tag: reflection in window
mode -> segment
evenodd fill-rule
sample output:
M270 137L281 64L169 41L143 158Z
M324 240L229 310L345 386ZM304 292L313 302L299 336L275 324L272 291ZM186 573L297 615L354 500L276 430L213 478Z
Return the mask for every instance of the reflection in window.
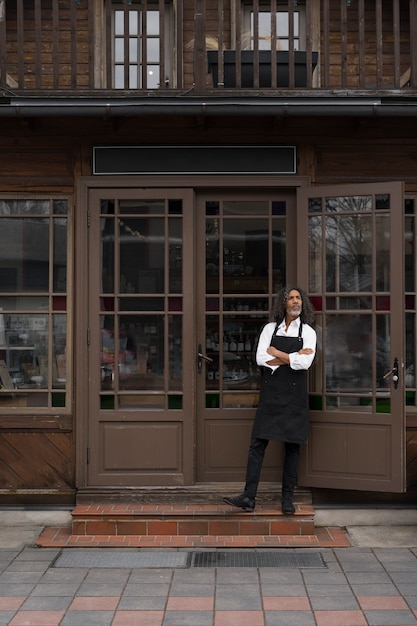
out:
M0 404L0 408L14 406L41 410L65 407L67 402L66 392L69 363L67 348L67 238L68 220L67 213L69 204L67 199L26 199L0 199Z
M299 6L290 13L284 10L276 11L274 28L276 35L276 49L285 50L289 50L291 46L293 50L304 50L306 46L305 19L305 7ZM259 9L256 13L252 10L252 5L248 4L245 8L244 21L245 19L245 28L243 40L243 47L253 49L255 36L259 37L259 50L270 50L273 32L272 23L272 17L274 14L261 5ZM250 41L245 37L245 33L250 33Z
M327 217L325 233L326 243L326 291L343 291L347 292L358 291L368 291L372 289L372 222L370 217L354 215L350 216Z

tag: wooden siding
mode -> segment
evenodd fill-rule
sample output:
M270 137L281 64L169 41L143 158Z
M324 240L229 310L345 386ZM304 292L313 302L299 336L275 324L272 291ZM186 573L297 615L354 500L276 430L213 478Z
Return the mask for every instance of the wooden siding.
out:
M33 0L6 0L4 18L0 22L0 85L6 94L58 92L80 92L116 91L112 84L112 0ZM371 91L401 89L417 85L417 0L356 0L350 4L343 0L308 0L298 3L306 18L305 48L309 67L305 89L322 90L362 90ZM173 0L172 23L173 34L165 36L165 15L169 4L159 1L161 32L160 52L162 81L161 89L153 89L153 93L165 96L172 90L186 90L185 96L201 92L217 95L207 70L206 48L214 47L223 50L235 49L237 54L245 47L243 10L238 0ZM260 6L267 6L273 14L278 7L287 9L291 23L295 10L293 1L284 2L255 0L243 6L250 6L256 21ZM125 11L152 6L149 0L134 0L118 5ZM255 71L254 88L259 84L258 53L262 43L255 37L253 43ZM290 51L289 72L289 89L295 92L293 55ZM173 59L173 75L165 85L165 62L168 57ZM319 64L312 76L311 55L313 51L319 52ZM133 92L146 91L146 71L142 69L143 88ZM241 67L237 62L236 84L240 85ZM280 42L272 25L272 44ZM269 91L277 91L276 81L273 77ZM146 34L142 44L142 54L146 55ZM237 95L242 90L237 86L234 91ZM126 64L125 75L127 79L129 69ZM223 77L220 63L220 83Z
M71 492L74 488L74 446L72 433L24 432L0 432L0 457L1 461L0 484L0 494L6 490L58 490L62 492Z

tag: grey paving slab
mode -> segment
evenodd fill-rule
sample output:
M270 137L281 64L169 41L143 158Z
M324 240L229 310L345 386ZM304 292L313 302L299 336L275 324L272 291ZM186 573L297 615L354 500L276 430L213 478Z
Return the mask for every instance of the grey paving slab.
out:
M124 569L120 570L113 570L103 569L99 568L88 571L84 579L85 584L109 583L115 585L125 585L129 578L130 574L129 570Z
M145 569L131 570L129 578L129 582L133 583L138 582L156 582L164 582L169 583L172 579L174 575L178 573L177 571L167 570L151 569L143 568ZM184 572L188 572L185 569Z
M173 580L176 584L178 582L205 583L214 583L218 571L214 568L205 568L203 569L182 569L174 570L173 575Z
M390 576L384 571L379 572L347 572L346 577L347 581L351 584L391 584L392 582Z
M122 593L122 597L131 596L167 596L170 590L170 585L165 583L128 583L124 588Z
M40 596L44 597L62 595L62 596L71 595L75 595L79 590L80 585L77 583L70 583L46 584L40 583L33 587L30 596Z
M225 598L233 596L237 598L254 597L260 597L260 589L259 585L253 584L242 584L241 586L235 585L222 584L216 586L217 590L217 598L227 597Z
M411 549L405 548L398 548L394 550L391 548L377 548L373 550L375 555L381 562L385 562L389 563L392 562L409 561L415 563L416 561L416 556Z
M415 584L417 588L417 572L397 572L395 571L390 573L390 575L392 579L395 583L415 583Z
M123 592L124 585L120 583L115 584L107 583L82 583L79 587L77 591L77 596L88 597L90 596L95 597L104 597L109 596L111 597L119 595Z
M50 597L52 596L42 597L38 596L38 597L31 596L25 601L21 607L21 610L32 611L54 611L67 610L73 600L73 596L60 596Z
M261 584L261 591L263 597L306 597L306 590L304 585L290 584L264 583L266 584Z
M48 548L42 549L35 549L26 547L16 555L16 561L32 561L36 563L39 562L46 561L52 563L57 557L61 551L58 549L52 549Z
M304 582L303 577L301 571L287 570L272 569L268 568L269 569L259 569L259 575L261 584L265 583L288 584L303 584Z
M414 595L416 592L416 585L414 584L402 583L398 584L397 582L396 587L398 591L398 592L404 596L407 595Z
M329 611L356 610L360 609L359 605L356 599L353 595L340 595L331 597L325 596L310 597L310 601L311 605L314 611L324 610Z
M415 594L403 595L404 599L412 610L417 610L417 590L415 590Z
M164 610L166 606L166 598L164 597L153 596L149 597L141 597L123 596L120 600L118 607L118 610Z
M8 626L10 623L15 614L15 612L7 611L0 611L0 626Z
M241 584L259 584L259 573L257 568L252 568L246 569L241 568L233 569L222 569L224 568L218 570L216 580L218 585L224 583L229 585L234 584L240 585Z
M107 611L68 611L59 625L61 626L111 626L113 619L114 613Z
M332 597L330 596L337 597L343 595L353 597L353 593L351 589L348 585L331 585L331 586L320 584L311 584L306 586L307 594L311 597L321 597L319 596Z
M174 597L188 596L205 597L213 595L215 587L213 583L206 584L198 583L194 584L190 583L176 583L174 582L171 587L170 595Z
M8 596L13 597L26 596L30 594L33 589L33 584L0 584L0 597L4 597Z
M28 583L29 584L36 584L42 577L43 572L30 572L25 571L19 572L13 572L9 570L0 574L0 585L3 584L13 583L22 584Z
M336 585L347 584L347 579L344 573L325 572L327 573L317 572L314 574L311 572L304 572L303 575L304 581L306 585L311 584Z
M369 626L405 626L417 624L417 620L411 611L395 610L397 611L364 611L364 614L368 622Z
M242 587L224 585L217 588L215 599L215 610L221 610L254 611L262 609L262 600L259 589L254 588L250 585L242 585Z
M212 626L213 622L213 612L209 611L190 611L184 612L170 611L166 613L163 623L163 626Z
M27 571L44 573L49 571L50 565L50 561L20 561L16 560L12 562L7 566L7 572L29 572Z
M315 626L316 622L312 613L305 611L267 611L265 614L265 626Z
M359 585L353 584L351 586L353 592L357 596L398 596L398 591L395 585L391 584L377 584L363 584Z
M76 583L80 584L85 580L88 570L80 569L76 570L72 569L67 570L65 569L60 570L54 569L47 569L43 574L40 580L41 583L48 584L61 584Z

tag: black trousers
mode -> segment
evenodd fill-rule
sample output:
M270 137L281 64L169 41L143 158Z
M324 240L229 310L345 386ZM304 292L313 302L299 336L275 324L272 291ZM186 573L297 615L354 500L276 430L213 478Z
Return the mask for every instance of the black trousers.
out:
M245 495L255 498L256 497L265 451L270 440L253 438L251 442L248 454L247 470L246 474ZM282 480L282 496L286 495L292 497L297 481L297 476L300 454L300 444L284 442L284 458Z

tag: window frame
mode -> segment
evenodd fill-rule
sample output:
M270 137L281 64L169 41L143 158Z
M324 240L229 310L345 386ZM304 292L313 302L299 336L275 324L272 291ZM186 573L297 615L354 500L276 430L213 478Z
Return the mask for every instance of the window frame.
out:
M255 36L253 25L253 20L254 8L251 2L244 1L242 4L242 21L243 31L242 36L243 44L242 48L254 49L253 43ZM298 3L294 10L294 15L298 14L298 33L294 33L293 38L294 44L298 42L298 45L294 45L294 50L306 50L306 42L307 38L306 25L306 9L305 4ZM279 37L278 18L276 21L276 31L277 49L285 50L289 49L290 35L288 31L284 37ZM267 42L270 35L259 32L259 49L271 50L271 42L269 38L269 45L262 45ZM260 3L258 7L258 13L269 14L270 18L269 22L271 25L271 17L270 4L266 3ZM277 2L276 11L276 15L283 14L288 15L287 4L284 5ZM287 44L284 48L280 44L281 40ZM294 20L294 27L297 21Z
M174 11L172 2L164 2L164 9L163 22L161 25L160 5L157 1L146 4L146 13L155 12L159 15L159 25L158 34L148 35L141 30L144 22L142 5L127 5L119 0L112 0L111 7L111 88L117 90L133 90L138 91L155 90L167 87L176 87L176 78L175 74L176 56L174 17ZM116 41L125 42L126 34L116 35L116 15L117 11L132 13L136 11L138 28L136 36L128 34L129 40L136 43L136 61L128 60L129 74L129 85L125 86L125 72L126 60L116 62ZM147 68L159 68L159 84L149 86L149 81L143 86L143 77L148 75L143 72L143 55L142 51L146 46L148 50L148 42L153 40L158 42L159 56L158 62L147 62L147 52L145 56ZM116 67L122 69L123 77L122 84L117 85ZM130 68L136 68L135 74L130 74ZM161 67L165 73L161 77ZM122 47L126 51L126 43ZM135 75L136 81L132 81ZM130 56L130 44L129 51Z
M15 298L26 299L26 305L20 308L11 306L2 310L4 327L7 323L5 316L14 316L17 324L19 316L25 326L33 330L34 339L39 340L40 335L36 331L42 330L41 316L47 317L47 351L46 355L47 381L45 387L41 381L37 387L25 388L18 383L15 372L3 371L2 387L0 394L8 400L2 404L0 396L0 416L10 415L11 411L16 415L55 415L56 417L68 415L72 412L73 383L72 378L72 332L73 306L72 298L73 288L73 201L71 195L47 192L42 194L0 193L0 201L18 202L23 201L49 201L51 209L49 213L41 216L49 220L48 228L53 237L49 239L48 262L48 286L46 290L16 289L5 290L0 293L0 299ZM65 290L59 291L54 284L54 254L56 253L55 222L60 216L66 219L66 279ZM65 350L59 364L55 350L55 321L58 316L66 316L65 341ZM1 341L0 353L4 353L7 362L11 363L11 359L9 338L4 337L5 341ZM67 209L65 214L55 213L53 208L56 201L66 201ZM36 355L35 340L32 346L28 341L28 350L33 350L38 370L35 375L41 374L40 355ZM41 405L43 395L47 394L47 402L42 406L37 406L35 401L38 393ZM47 309L36 307L36 300L48 301ZM33 214L13 215L12 219L23 220ZM65 396L64 403L60 404L55 394ZM24 397L31 397L30 406L25 405ZM2 218L11 218L7 215L0 215L0 225ZM65 377L59 375L65 367ZM35 306L30 306L32 298ZM35 324L37 315L40 321ZM22 257L20 263L25 262ZM13 322L9 319L9 326ZM64 300L65 306L61 308ZM28 258L27 263L32 263Z

